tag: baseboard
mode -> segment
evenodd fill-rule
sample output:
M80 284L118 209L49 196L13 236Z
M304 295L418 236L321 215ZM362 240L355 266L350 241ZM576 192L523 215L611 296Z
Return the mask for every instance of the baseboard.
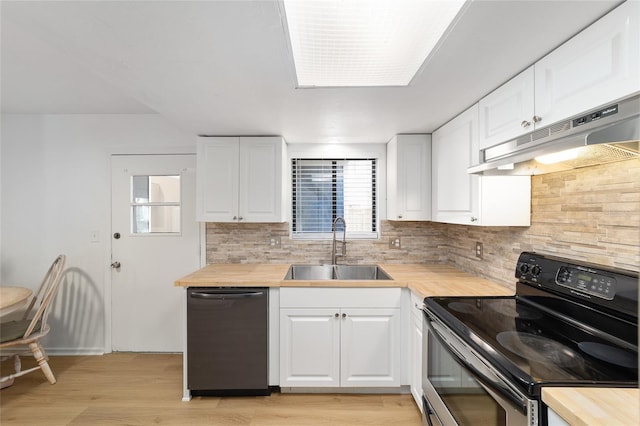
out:
M280 393L308 393L323 394L327 393L350 394L410 394L410 386L403 386L397 387L325 387L318 388L310 387L280 387Z
M95 355L104 355L105 353L104 348L76 348L78 347L70 348L45 348L47 355L52 356L72 356Z

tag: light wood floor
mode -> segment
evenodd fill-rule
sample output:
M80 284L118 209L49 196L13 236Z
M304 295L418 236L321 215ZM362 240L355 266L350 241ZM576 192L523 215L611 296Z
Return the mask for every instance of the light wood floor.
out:
M50 357L50 363L59 383L51 386L39 370L16 379L13 386L0 390L0 425L146 425L150 424L171 425L398 425L406 426L421 425L420 415L410 395L330 395L273 394L268 397L198 397L189 402L182 402L182 366L181 355L119 353L100 356L78 356ZM12 367L11 361L4 361L0 369L6 375ZM33 364L25 357L22 368Z

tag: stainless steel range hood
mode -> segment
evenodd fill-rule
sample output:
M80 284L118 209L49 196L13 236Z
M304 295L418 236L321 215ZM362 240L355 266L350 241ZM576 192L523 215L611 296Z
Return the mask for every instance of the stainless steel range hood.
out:
M480 151L481 163L468 168L468 173L490 175L535 175L640 157L640 94L593 109L564 121L551 125L515 139ZM545 156L561 153L567 157L563 160L547 164Z

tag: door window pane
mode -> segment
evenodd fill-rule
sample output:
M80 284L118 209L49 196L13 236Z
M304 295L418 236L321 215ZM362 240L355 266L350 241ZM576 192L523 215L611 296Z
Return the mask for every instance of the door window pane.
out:
M134 203L152 203L163 202L180 203L180 176L132 176L132 198Z
M141 175L132 177L131 186L131 206L132 234L175 233L179 233L181 229L181 195L180 176L162 176Z

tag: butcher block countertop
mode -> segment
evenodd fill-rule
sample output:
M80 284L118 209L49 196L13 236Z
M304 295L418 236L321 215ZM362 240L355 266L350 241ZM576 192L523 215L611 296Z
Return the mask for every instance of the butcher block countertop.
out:
M618 426L640 425L640 389L606 388L576 388L554 387L542 387L542 400L568 423L573 426Z
M345 287L408 287L421 297L438 296L513 295L513 290L491 281L468 274L448 265L432 264L384 264L378 265L394 279L390 280L287 280L283 279L289 268L290 264L210 264L195 272L177 280L174 285L184 287Z

